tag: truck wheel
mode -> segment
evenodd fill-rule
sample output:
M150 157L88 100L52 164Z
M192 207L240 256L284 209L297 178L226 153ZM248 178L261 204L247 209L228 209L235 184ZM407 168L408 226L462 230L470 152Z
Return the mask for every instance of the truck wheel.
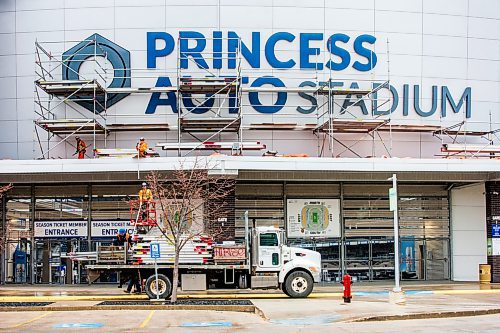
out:
M286 291L285 293L289 296L293 298L304 298L308 296L312 292L313 288L313 280L310 275L305 272L301 271L295 271L288 275L285 282L285 287Z
M286 284L284 283L281 284L281 289L285 295L286 295L290 297L290 293L289 295L286 289Z
M158 281L159 299L166 299L171 296L172 288L172 284L169 278L162 274L158 274ZM156 299L157 295L156 286L156 276L152 275L146 280L145 289L147 296L151 299Z

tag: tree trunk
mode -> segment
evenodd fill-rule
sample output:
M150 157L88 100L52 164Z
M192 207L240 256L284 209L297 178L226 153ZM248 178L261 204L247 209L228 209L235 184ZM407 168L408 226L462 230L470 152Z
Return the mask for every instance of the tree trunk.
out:
M177 291L179 276L179 262L180 250L176 246L175 250L174 269L173 271L172 288L171 303L175 303L177 300Z

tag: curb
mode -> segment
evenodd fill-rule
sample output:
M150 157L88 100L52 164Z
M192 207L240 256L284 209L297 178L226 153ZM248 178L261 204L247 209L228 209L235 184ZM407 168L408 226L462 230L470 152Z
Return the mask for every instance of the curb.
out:
M500 308L495 308L493 309L472 310L456 311L435 312L423 313L417 313L397 315L391 315L371 316L354 319L350 320L346 320L345 322L360 322L383 321L408 320L421 319L425 319L448 318L457 317L476 316L483 315L500 314Z
M121 305L108 305L98 306L94 305L90 306L37 306L15 307L0 307L0 312L16 312L37 311L41 312L52 311L82 311L97 310L95 311L104 310L194 310L217 311L247 312L252 313L257 313L257 307L253 305L156 305L131 305L127 306Z

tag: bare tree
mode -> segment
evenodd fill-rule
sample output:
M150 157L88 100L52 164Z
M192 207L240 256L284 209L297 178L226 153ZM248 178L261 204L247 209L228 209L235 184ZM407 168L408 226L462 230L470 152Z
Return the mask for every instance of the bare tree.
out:
M171 173L170 177L153 172L148 177L148 181L155 197L160 220L164 222L160 229L169 242L174 245L174 263L171 302L177 302L177 289L179 278L179 259L182 248L195 237L203 235L214 237L224 232L224 228L219 222L221 218L227 218L230 207L227 199L234 190L235 181L222 176L209 176L209 165L196 158L193 165L186 169L184 162L175 170Z

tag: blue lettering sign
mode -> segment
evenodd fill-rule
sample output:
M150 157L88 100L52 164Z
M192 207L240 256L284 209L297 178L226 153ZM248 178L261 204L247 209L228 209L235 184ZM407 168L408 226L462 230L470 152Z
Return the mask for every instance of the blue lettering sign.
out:
M454 113L458 113L463 105L464 99L466 103L466 118L471 118L471 88L467 87L460 98L458 104L455 104L454 100L447 86L442 86L441 107L442 117L446 117L446 108L448 101Z
M258 92L249 92L248 97L249 95L250 104L259 112L268 114L275 113L279 111L283 108L286 103L287 99L287 93L282 91L277 93L277 100L275 104L271 106L264 106L260 101L258 96ZM285 87L284 83L280 79L273 77L262 77L255 80L251 85L251 87L260 87L263 85L268 84L272 85L276 87Z
M363 46L363 43L375 44L376 38L370 35L365 34L357 37L355 40L353 45L355 53L366 58L368 62L364 64L358 61L354 61L353 68L359 71L368 71L372 69L376 66L377 61L377 57L375 53L371 50L367 49Z
M323 70L323 64L314 62L315 63L310 63L310 56L312 55L319 56L320 52L320 48L310 48L308 43L312 40L323 40L323 33L300 33L300 68L307 69L311 69Z
M235 32L229 31L228 34L228 69L236 69L236 51L238 48L238 43L240 43L242 57L245 59L252 68L260 68L260 32L252 32L252 41L251 52L250 50L243 41L239 41L238 36Z
M336 42L340 42L347 43L350 39L350 37L344 34L339 33L333 35L328 39L327 46L328 51L334 55L339 57L342 61L339 63L332 61L334 60L329 60L325 66L330 69L335 71L339 71L343 70L347 68L349 64L351 59L350 55L348 51L340 47L336 46Z
M147 68L156 68L156 57L164 57L168 55L173 51L175 46L175 42L173 38L170 34L163 32L147 32ZM156 49L156 45L158 40L165 41L165 46L161 49Z
M166 92L167 98L160 98L161 94L160 92L151 93L151 97L145 112L147 114L154 114L158 106L165 105L169 105L174 113L177 113L176 94L173 92ZM169 77L158 77L155 87L172 87Z
M204 50L206 46L206 41L205 37L202 33L194 31L183 31L179 32L180 38L179 42L180 54L180 66L183 70L188 68L189 57L191 57L198 67L199 68L207 69L210 68L200 53ZM189 45L190 40L194 40L196 45L192 49Z
M275 49L277 42L281 40L291 42L296 38L293 34L286 32L277 32L270 36L270 37L266 43L265 48L265 55L268 62L272 67L277 68L292 68L296 64L294 60L290 59L286 61L282 61L278 60L275 54Z
M414 106L415 112L419 115L423 117L428 117L434 114L437 108L437 97L438 91L437 86L432 86L432 105L430 110L428 111L424 111L421 109L420 100L420 86L418 85L414 85Z

